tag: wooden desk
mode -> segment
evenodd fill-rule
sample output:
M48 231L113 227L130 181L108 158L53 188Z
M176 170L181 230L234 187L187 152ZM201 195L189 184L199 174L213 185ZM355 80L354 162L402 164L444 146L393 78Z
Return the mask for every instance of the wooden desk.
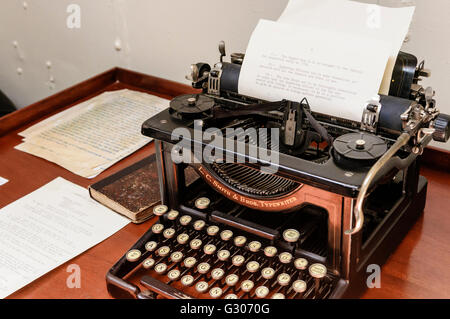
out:
M127 88L143 91L167 98L194 91L189 87L172 82L116 68L84 82L76 86L0 119L0 176L10 179L8 183L0 187L0 208L37 189L58 176L85 187L151 154L155 150L152 143L105 171L94 179L89 180L78 176L52 163L12 148L21 142L21 137L16 134L44 118L108 90ZM429 179L428 197L424 216L413 228L382 269L381 289L373 289L366 292L363 298L450 298L450 202L450 173L448 167L446 172L424 167L421 172ZM110 298L106 290L105 275L109 269L150 226L154 219L140 225L130 224L103 242L47 274L10 296L10 298ZM69 275L66 271L69 264L78 264L81 269L81 288L67 288L66 281Z

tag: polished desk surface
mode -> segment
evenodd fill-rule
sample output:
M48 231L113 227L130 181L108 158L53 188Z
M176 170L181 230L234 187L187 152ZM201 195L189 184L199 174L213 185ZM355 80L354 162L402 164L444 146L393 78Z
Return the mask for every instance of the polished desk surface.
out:
M429 181L427 201L424 216L419 220L387 262L382 268L381 289L370 289L361 297L366 298L450 298L450 171L442 171L424 167L421 172ZM140 225L129 224L106 240L50 272L13 294L8 298L110 298L106 289L105 276L110 267L139 239L156 219L152 219ZM146 146L93 179L86 179L76 175L52 163L14 149L21 142L21 138L17 133L38 121L34 121L0 137L0 176L9 179L8 183L0 187L0 208L33 191L59 176L85 187L149 155L154 151L153 143ZM66 281L69 275L66 268L72 264L80 265L81 272L81 288L67 288ZM117 88L113 84L112 89Z

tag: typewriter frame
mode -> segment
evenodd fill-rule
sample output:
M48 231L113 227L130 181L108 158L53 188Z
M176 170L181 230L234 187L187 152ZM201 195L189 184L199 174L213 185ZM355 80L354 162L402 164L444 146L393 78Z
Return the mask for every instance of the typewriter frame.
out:
M349 172L334 165L331 158L328 165L312 163L280 152L280 157L277 175L302 183L299 194L304 202L323 208L328 212L328 242L329 252L326 264L336 276L341 278L331 298L351 298L359 296L366 289L367 271L367 266L371 264L382 265L401 241L423 212L426 198L427 182L425 178L419 175L420 157L412 155L411 163L403 171L402 194L389 209L385 218L364 243L361 232L351 235L344 234L345 230L352 228L355 222L353 211L359 189L367 171L359 171ZM155 137L155 148L162 203L175 210L180 204L180 194L186 191L184 168L189 165L202 175L202 164L176 164L172 162L171 153L180 150L171 139L171 133L174 128L179 127L180 123L173 119L167 109L145 122L142 129L144 135ZM133 268L124 256L111 269L107 275L108 289L112 295L122 297L149 298L139 288L123 279ZM141 247L151 236L150 229L132 248ZM191 143L199 143L204 146L201 142L191 139ZM253 168L255 164L247 164Z

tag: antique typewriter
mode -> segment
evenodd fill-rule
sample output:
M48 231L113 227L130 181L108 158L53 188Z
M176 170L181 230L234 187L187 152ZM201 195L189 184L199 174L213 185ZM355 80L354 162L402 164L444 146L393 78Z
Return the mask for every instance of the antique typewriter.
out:
M368 102L359 122L315 113L306 100L269 102L238 94L238 81L244 54L231 54L231 62L224 62L225 47L222 41L219 46L220 60L212 69L207 63L194 64L188 77L200 93L178 96L172 100L169 108L146 121L142 127L143 134L154 138L156 150L162 204L155 207L154 214L160 218L137 243L111 268L106 277L108 290L112 296L120 298L304 298L312 299L357 297L366 289L367 265L383 264L422 213L425 205L427 182L419 173L420 154L431 140L446 142L449 137L449 116L438 112L432 88L423 88L418 82L430 72L412 55L400 52L394 70L389 94ZM187 153L196 148L202 152L209 144L194 135L196 124L204 130L215 127L222 133L228 128L244 128L234 135L225 137L241 151L210 152L210 157L185 163L174 163L172 155ZM274 172L270 174L260 169L268 163L250 158L249 147L269 148L278 150L279 159ZM279 139L261 135L257 140L241 134L246 128L279 128ZM181 127L191 134L188 140L172 133ZM185 178L193 172L197 175L197 179ZM225 154L237 162L224 161Z

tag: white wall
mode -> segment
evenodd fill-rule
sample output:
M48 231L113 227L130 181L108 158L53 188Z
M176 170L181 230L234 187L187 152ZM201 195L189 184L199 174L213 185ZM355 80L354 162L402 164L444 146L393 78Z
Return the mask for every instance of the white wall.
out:
M0 5L0 88L19 107L25 106L112 67L119 66L184 83L191 63L201 61L215 63L218 59L217 44L219 40L225 40L228 52L244 52L251 33L260 18L276 20L286 5L286 0L104 0L1 0ZM432 70L432 78L423 82L435 88L440 109L450 114L450 0L365 0L365 2L397 6L415 4L416 10L408 42L404 44L404 50L427 60L426 66ZM66 25L68 4L77 3L81 9L81 29L69 29ZM117 38L121 40L121 50L114 49ZM450 149L450 143L435 146ZM46 62L51 61L51 68L47 67Z

